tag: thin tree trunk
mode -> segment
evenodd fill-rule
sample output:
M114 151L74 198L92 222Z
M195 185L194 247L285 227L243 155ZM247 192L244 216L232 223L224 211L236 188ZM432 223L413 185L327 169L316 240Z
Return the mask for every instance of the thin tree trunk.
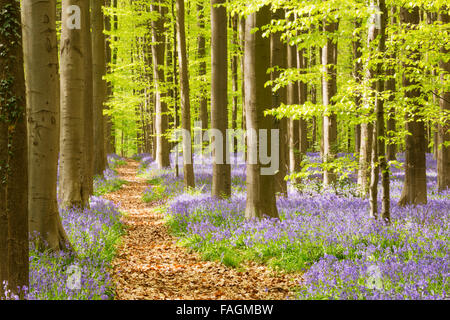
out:
M438 144L437 159L438 181L438 190L442 191L450 187L450 146L445 147L444 143L450 141L449 124L447 123L444 125L440 124L438 127ZM440 107L442 112L449 112L450 108L450 92L447 87L447 90L441 93L439 101ZM439 13L439 20L444 24L450 23L448 11ZM440 64L440 68L448 74L450 73L450 61L441 60ZM441 51L442 54L448 56L450 50L444 46L442 46ZM444 74L441 74L441 81L444 82ZM448 10L447 6L444 10Z
M107 165L105 149L104 126L104 120L103 111L106 98L106 81L102 79L106 72L105 41L104 31L104 19L102 11L102 1L96 0L90 0L91 6L92 49L93 55L92 63L93 69L93 106L94 150L94 175L102 175Z
M362 50L360 30L362 23L361 19L357 18L354 23L356 33L354 34L354 38L352 42L353 50L353 76L356 83L360 85L362 81L362 61L361 63ZM355 127L355 153L359 154L361 146L361 124L357 124ZM358 91L355 96L355 104L357 109L361 109L361 95Z
M331 22L324 19L324 31L328 37L326 45L322 49L322 60L323 72L326 76L322 78L323 101L323 105L326 107L333 104L332 99L337 91L337 42L334 42L330 34L336 32L338 29L338 22ZM335 160L337 148L337 117L335 113L329 111L329 114L323 117L323 160L326 164ZM323 180L324 186L330 185L336 181L336 174L328 170L324 170L324 178Z
M151 5L151 10L159 15L158 20L152 22L152 42L153 74L156 99L156 103L155 107L156 111L156 121L155 125L157 137L156 140L156 160L159 168L170 167L169 150L169 143L167 138L165 135L168 128L168 123L167 106L165 101L163 101L165 95L162 91L162 87L165 81L164 63L166 39L165 38L164 16L167 15L167 7L162 6L160 1L158 5Z
M90 4L88 0L84 0L82 8L82 18L83 26L82 30L84 33L84 44L87 54L85 55L84 62L85 63L84 70L85 82L84 109L84 148L83 153L85 165L84 163L83 196L83 202L87 207L89 203L89 196L93 194L94 158L94 136L93 109L94 111L93 102L93 85L92 62L92 44L91 40L92 36L91 31L90 14L89 16L90 8Z
M186 188L195 188L195 183L192 158L191 125L189 91L189 83L188 66L186 50L185 21L185 17L184 0L176 0L177 36L179 47L178 56L180 71L180 91L182 120L183 138L183 164L184 182Z
M299 127L299 120L293 119L289 119L289 124L288 128L289 134L289 169L290 173L296 172L300 172L300 164L301 160L300 156ZM287 86L287 105L295 105L299 104L299 95L298 91L299 87L297 83L289 83ZM287 45L287 67L291 69L293 68L297 68L297 57L296 46L292 45ZM294 21L294 17L290 16L290 21Z
M276 183L275 186L275 191L287 197L287 181L284 179L287 174L288 169L286 159L288 155L288 150L287 119L283 118L279 120L275 120L276 127L279 131L280 142L279 155L279 169L275 176ZM271 35L271 68L277 67L284 70L287 66L287 45L282 42L280 32ZM273 108L279 107L282 103L287 104L287 95L286 88L283 87L272 93ZM280 20L285 18L285 10L279 9L274 13L272 18L275 20ZM280 74L279 70L275 69L272 73L272 81L278 78Z
M395 98L396 87L395 74L395 66L393 61L396 57L395 52L389 56L391 63L387 69L386 73L388 77L385 84L385 89L390 92L388 100L391 104ZM387 115L388 114L386 127L387 133L387 137L391 138L395 137L396 128L395 111L395 107L393 106L387 111ZM386 155L388 161L392 161L396 159L397 146L395 142L390 142L387 144ZM391 7L391 16L390 21L391 25L395 25L397 22L396 15L396 11L395 7ZM394 41L396 40L391 39L391 46L395 46Z
M204 61L206 54L206 50L205 48L206 44L206 40L204 34L205 30L204 12L203 14L204 9L203 5L200 0L197 4L197 25L201 30L199 33L197 40L197 51L198 57L201 61L199 67L199 75L202 79L202 83L200 92L199 111L199 116L201 123L202 128L202 132L208 129L208 111L207 106L208 102L207 97L207 90L205 86L206 68L206 61Z
M238 101L238 59L239 55L238 52L239 48L238 35L238 15L236 14L231 17L231 23L233 32L232 39L233 49L231 61L232 85L233 98L232 111L232 129L234 133L237 128ZM236 153L238 150L237 142L237 138L233 138L233 153Z

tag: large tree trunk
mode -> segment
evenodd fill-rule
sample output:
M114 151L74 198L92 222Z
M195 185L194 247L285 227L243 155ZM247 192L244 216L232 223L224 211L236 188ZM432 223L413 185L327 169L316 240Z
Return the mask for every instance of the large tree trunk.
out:
M325 32L328 38L326 44L322 49L322 64L323 72L326 76L322 78L323 104L326 107L333 104L332 99L337 91L337 42L333 41L331 34L338 30L338 22L329 22L326 17L323 24L324 33ZM323 161L326 163L334 161L337 149L337 117L335 113L331 112L323 117ZM328 170L324 170L324 176L323 180L324 186L330 185L336 181L336 174Z
M438 143L439 147L437 153L438 184L438 190L441 191L450 188L450 146L445 147L444 143L450 141L450 137L449 124L447 123L444 125L438 125ZM450 108L450 92L447 87L447 90L441 93L439 101L442 112L449 112ZM448 75L450 72L450 61L441 60L440 67ZM448 12L442 12L439 16L439 20L444 24L449 24L449 16ZM442 46L441 53L448 56L450 50L444 46ZM444 81L444 74L441 74L442 81ZM444 9L448 10L448 6Z
M83 128L85 98L84 98L86 86L84 73L79 71L85 66L84 58L86 55L85 40L84 38L86 34L81 29L73 28L69 28L70 11L68 6L86 4L75 0L64 0L62 4L61 59L61 125L60 148L60 179L59 179L62 204L65 207L84 207L83 181L84 177L84 158L83 154L84 144L84 132Z
M105 41L104 31L104 17L102 11L102 1L98 0L90 0L91 6L92 49L93 55L92 63L93 67L93 105L94 115L93 119L94 137L94 175L102 175L107 165L104 138L104 121L103 110L106 97L106 81L102 79L106 72Z
M165 81L164 64L165 50L166 42L165 38L164 17L167 13L167 7L161 6L161 2L158 2L159 6L155 5L151 5L151 10L158 14L158 19L152 22L152 43L153 72L156 100L156 121L155 125L157 137L156 154L156 160L159 168L170 167L169 150L169 143L167 138L165 135L168 128L168 123L167 106L163 99L165 95L162 91L162 87Z
M222 5L227 2L223 0L211 0L211 61L212 69L211 98L211 128L214 129L221 138L217 136L212 137L214 141L213 170L212 187L212 195L216 197L229 197L231 194L231 168L228 159L227 136L226 132L228 125L228 119L227 100L228 88L227 84L228 80L227 33L227 15L226 8ZM220 8L215 6L220 4Z
M197 25L200 29L200 31L197 40L197 50L198 58L202 60L199 65L199 75L202 79L201 92L200 90L199 112L199 116L201 123L202 128L202 132L208 129L208 111L207 107L208 103L207 96L207 90L205 86L206 68L206 61L204 61L206 54L206 48L205 50L206 42L205 36L204 34L205 30L204 13L203 14L204 9L203 5L200 0L197 4L197 10L198 16Z
M415 86L404 93L407 103L410 108L406 116L406 129L408 133L405 139L405 179L403 188L399 203L400 207L407 204L418 204L427 202L426 170L425 149L426 151L424 123L419 113L421 105L417 100L421 94L421 90L419 85L412 75L407 73L418 68L417 63L420 58L416 49L410 49L405 54L409 57L415 57L413 61L404 63L403 69L404 71L402 83L405 88ZM419 8L415 6L410 12L408 8L400 8L400 19L403 24L410 24L405 28L416 28L420 21Z
M56 4L54 0L43 2L35 0L24 0L22 5L23 37L26 78L27 100L27 109L29 128L28 144L29 148L29 229L31 236L39 236L39 243L42 249L60 250L65 249L68 239L62 225L57 202L57 171L59 148L59 87L58 60L56 30Z
M279 155L279 169L275 176L275 191L287 197L287 181L284 179L287 174L288 169L286 159L288 155L288 144L289 142L287 133L287 123L288 119L282 118L276 122L276 127L279 131L280 142ZM278 67L281 69L285 69L287 65L287 46L281 41L281 33L279 32L271 35L271 68ZM279 107L282 103L286 105L287 101L286 87L282 87L272 94L273 109ZM279 9L274 13L272 18L275 20L280 20L285 18L285 10ZM272 73L272 80L278 79L280 71L275 68Z
M189 83L188 66L186 48L185 23L185 17L184 0L176 0L177 24L177 38L179 46L178 55L180 74L180 91L182 120L183 138L183 162L184 182L186 188L195 188L195 183L192 156L191 125L189 91Z
M261 146L259 142L260 129L269 131L272 127L272 119L268 117L264 117L264 111L271 107L269 102L272 95L270 87L265 87L265 83L270 79L270 75L266 74L270 66L270 39L262 37L261 27L270 23L271 14L269 6L263 6L259 11L248 16L246 20L245 43L245 63L246 107L247 134L251 134L247 140L248 153L247 174L247 195L245 217L248 219L261 218L265 215L271 217L278 217L275 194L275 180L273 175L262 175L261 170L268 165L262 165L260 160L259 153ZM271 137L268 131L267 138L267 149L271 150ZM259 31L253 32L256 27Z
M0 166L6 166L6 170L0 177L0 230L3 234L6 230L7 237L0 236L0 253L6 255L0 256L0 287L5 279L8 283L8 289L23 298L21 288L29 286L29 255L28 222L28 156L25 83L24 71L20 6L19 2L0 0L0 23L1 27L0 34L0 80L2 84L0 95L0 144L2 156L0 156ZM7 220L7 228L4 227Z

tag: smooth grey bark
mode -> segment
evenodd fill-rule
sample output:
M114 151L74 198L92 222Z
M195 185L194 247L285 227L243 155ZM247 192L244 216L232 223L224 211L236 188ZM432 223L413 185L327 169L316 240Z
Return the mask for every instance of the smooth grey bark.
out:
M323 23L323 29L328 38L326 44L322 49L322 64L323 72L326 76L322 78L322 95L323 104L326 108L326 113L323 118L323 161L327 163L335 160L337 148L337 115L327 108L335 103L331 100L337 92L337 39L335 42L330 34L335 33L338 29L338 22L334 22L328 21L326 17ZM336 174L328 170L324 170L324 175L323 180L324 186L330 185L336 181Z
M426 169L426 163L425 152L426 152L424 123L420 113L421 104L417 100L421 95L421 90L419 84L414 77L407 73L417 69L417 62L420 58L417 49L411 48L405 53L408 57L414 57L412 61L404 62L403 67L404 72L403 75L402 84L404 88L414 87L404 93L404 96L408 102L410 109L406 116L406 129L409 133L405 138L405 178L402 193L398 205L403 206L409 204L419 204L427 202ZM420 21L420 12L418 7L411 8L400 8L400 17L401 23L405 24L407 29L411 29L416 28Z
M195 180L193 168L192 155L191 128L190 106L189 93L189 82L188 67L186 47L185 22L185 11L184 0L176 0L176 10L177 38L179 46L178 54L178 58L180 74L180 93L182 128L185 133L189 133L189 137L183 134L183 163L184 183L186 188L195 188Z
M250 160L256 160L255 164L247 163L247 194L245 215L246 219L262 218L266 216L278 218L278 211L276 206L275 189L275 178L271 175L262 175L261 172L262 165L258 156L260 146L258 142L259 138L259 130L264 129L269 131L272 127L272 119L268 117L264 117L264 111L271 107L270 103L272 95L270 87L265 87L265 83L270 80L270 76L267 72L270 66L270 39L262 37L261 27L270 23L271 15L270 6L263 6L256 12L248 16L246 20L245 41L245 84L246 88L245 95L247 133L255 130L255 140L248 138L247 143L248 152ZM267 150L271 149L271 137L268 133ZM256 155L256 159L250 159L251 154ZM252 32L257 27L258 31Z
M215 146L213 160L212 196L224 198L231 196L231 168L228 160L226 132L228 125L228 71L227 22L227 13L226 8L222 5L226 4L226 0L211 0L211 79L211 128L220 132L223 141L214 141ZM215 139L218 137L211 137Z
M289 148L288 148L289 138L288 140L287 123L288 119L283 118L279 120L275 119L275 128L279 130L280 143L279 144L279 169L275 176L276 183L275 186L275 191L283 196L287 197L287 181L284 179L288 171L287 160ZM279 32L271 35L271 68L277 67L284 70L287 66L287 45L281 41L281 33ZM272 107L275 108L279 107L282 103L287 105L287 91L285 87L283 87L272 93ZM277 20L282 20L285 16L285 10L279 9L273 14L272 19ZM271 76L273 81L279 77L280 71L275 68Z
M92 47L93 57L92 61L93 73L93 109L94 147L94 175L102 175L107 166L107 162L105 149L104 126L104 118L103 111L106 98L107 87L106 82L103 77L106 73L106 57L104 27L104 17L102 11L102 7L103 1L95 0L90 0L91 8Z
M155 110L156 108L156 120L155 127L157 136L156 141L156 160L159 168L170 167L169 148L169 143L166 134L168 127L168 121L167 106L165 101L163 101L165 95L162 91L162 87L165 81L164 62L166 41L164 24L165 20L164 16L167 15L167 7L162 6L160 1L157 5L151 5L151 10L159 15L157 21L152 21L152 43L153 73L156 101Z
M438 135L437 133L438 140L437 159L438 181L438 190L442 191L450 187L450 146L445 147L444 143L450 141L449 124L438 124ZM450 108L450 90L446 90L440 94L439 104L442 112L449 112ZM442 11L439 15L439 20L444 24L448 24L450 21L448 11L448 7L446 7L447 12ZM441 60L440 64L440 68L448 74L450 73L450 61ZM443 46L441 47L441 53L448 56L450 50ZM444 74L441 74L441 81L444 82Z
M32 236L36 236L39 244L38 249L59 251L67 248L69 240L63 228L58 209L57 198L57 171L59 147L59 116L60 116L58 55L57 48L56 25L56 0L51 0L43 2L36 0L23 0L22 5L23 37L27 99L29 159L29 192L28 196L29 224L29 231Z

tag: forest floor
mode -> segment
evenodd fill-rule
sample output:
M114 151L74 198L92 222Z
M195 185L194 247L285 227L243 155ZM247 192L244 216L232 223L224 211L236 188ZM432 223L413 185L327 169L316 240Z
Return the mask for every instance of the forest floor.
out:
M268 267L251 262L238 269L227 267L219 262L205 261L201 259L200 255L177 244L177 238L171 235L164 221L164 214L159 211L156 206L142 201L143 193L148 186L146 179L137 176L139 162L132 160L127 160L127 165L117 168L120 178L128 182L119 190L104 196L119 206L121 210L126 213L122 219L126 229L126 234L122 239L117 255L113 263L113 278L116 288L116 300L152 299L177 300L228 299L232 300L245 299L286 299L293 296L292 289L296 287L301 279L301 275L276 272Z

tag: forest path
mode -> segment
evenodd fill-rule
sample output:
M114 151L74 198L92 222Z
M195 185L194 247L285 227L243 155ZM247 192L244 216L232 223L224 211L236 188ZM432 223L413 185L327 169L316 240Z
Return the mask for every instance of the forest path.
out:
M300 276L296 275L278 274L266 267L251 263L245 266L242 272L225 266L219 262L203 261L200 255L176 244L177 239L171 235L163 220L164 215L157 212L152 204L144 203L141 199L142 195L148 184L145 179L136 176L139 163L132 160L127 160L127 164L117 169L120 175L127 183L119 190L104 197L119 205L121 209L128 214L122 219L126 227L126 233L123 237L118 254L113 263L113 280L116 286L116 300L155 299L173 300L208 299L286 299L289 295L291 289L297 285Z

